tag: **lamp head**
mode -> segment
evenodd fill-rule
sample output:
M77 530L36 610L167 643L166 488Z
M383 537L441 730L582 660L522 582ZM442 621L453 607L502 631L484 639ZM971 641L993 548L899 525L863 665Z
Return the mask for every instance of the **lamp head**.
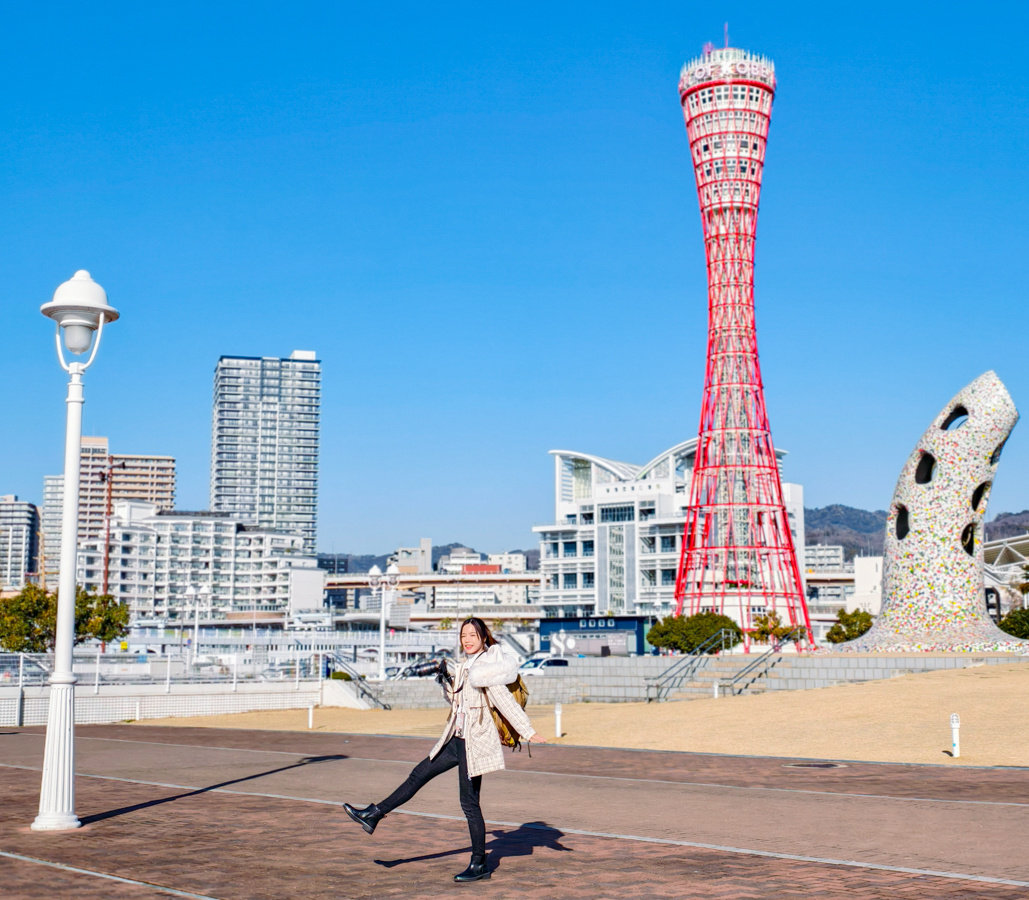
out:
M374 587L378 585L382 578L382 574L381 570L377 565L373 565L368 574L368 579L371 586Z
M396 564L391 564L387 567L386 574L386 579L391 586L395 586L399 580L400 571Z
M106 323L114 322L119 316L118 311L109 305L105 290L92 279L88 271L79 270L67 281L58 286L51 301L41 306L41 312L61 326L65 346L69 352L80 355L88 351L92 342L93 334L99 326L101 313Z

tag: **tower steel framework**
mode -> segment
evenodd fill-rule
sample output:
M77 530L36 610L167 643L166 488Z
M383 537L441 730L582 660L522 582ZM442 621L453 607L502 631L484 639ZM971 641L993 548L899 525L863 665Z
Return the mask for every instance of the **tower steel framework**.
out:
M767 414L757 350L753 288L755 234L768 129L776 82L772 61L737 48L710 49L682 69L679 90L696 177L707 259L709 316L706 374L697 448L676 585L677 614L715 611L735 617L745 632L752 628L754 616L776 611L784 625L803 629L810 643L810 625Z

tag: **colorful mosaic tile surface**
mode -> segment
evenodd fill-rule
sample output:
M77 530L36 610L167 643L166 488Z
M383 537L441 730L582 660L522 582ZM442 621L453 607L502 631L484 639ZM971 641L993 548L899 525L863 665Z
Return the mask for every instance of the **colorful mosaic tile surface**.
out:
M1002 382L991 370L964 388L942 410L919 441L900 474L887 519L882 584L882 609L871 630L856 640L837 645L842 652L925 651L1029 653L1029 641L1018 640L998 629L985 611L982 563L982 534L989 495L1003 446L1020 415Z

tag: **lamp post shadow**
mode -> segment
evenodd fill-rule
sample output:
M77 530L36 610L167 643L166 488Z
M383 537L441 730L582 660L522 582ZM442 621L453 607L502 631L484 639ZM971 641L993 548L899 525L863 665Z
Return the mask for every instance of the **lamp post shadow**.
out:
M216 790L298 768L315 763L347 759L347 755L333 755L306 757L295 763L243 777L222 782L171 796L119 808L83 817L79 820L85 825L199 795Z

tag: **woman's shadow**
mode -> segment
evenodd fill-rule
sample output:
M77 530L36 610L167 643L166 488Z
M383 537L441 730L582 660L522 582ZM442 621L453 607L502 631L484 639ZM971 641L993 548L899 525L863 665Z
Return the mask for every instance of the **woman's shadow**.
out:
M491 832L493 840L487 841L488 861L494 869L504 857L530 856L538 848L572 853L572 848L564 847L559 840L565 835L559 830L548 825L544 822L537 821L525 823L512 830L495 830ZM414 857L389 860L374 860L376 864L388 868L411 863L470 853L470 845L458 849Z

